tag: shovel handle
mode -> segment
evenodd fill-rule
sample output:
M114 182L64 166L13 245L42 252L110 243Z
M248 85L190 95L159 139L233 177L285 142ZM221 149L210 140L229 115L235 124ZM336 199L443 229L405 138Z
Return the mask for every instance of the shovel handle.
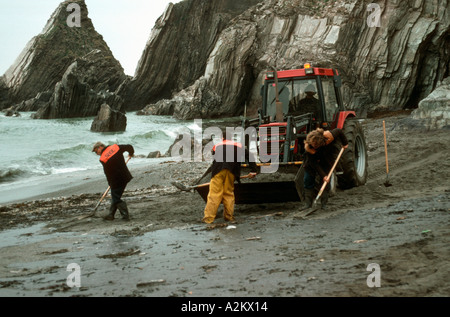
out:
M111 186L110 188L110 185L104 193L100 200L97 204L94 210L95 212L99 206L104 199L110 190Z
M386 165L386 169L388 175L389 172L388 160L387 145L386 132L385 125L385 121L383 121L383 127L384 141L385 153Z
M337 158L332 167L328 175L328 179L329 181L331 177L333 172L336 167L338 162L342 155L345 149L342 147ZM328 183L329 182L324 182L320 190L316 199L317 200L321 195L325 189Z

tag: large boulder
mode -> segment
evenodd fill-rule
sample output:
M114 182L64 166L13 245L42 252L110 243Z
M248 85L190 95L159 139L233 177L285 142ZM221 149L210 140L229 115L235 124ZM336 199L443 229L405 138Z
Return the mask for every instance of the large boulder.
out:
M435 129L450 128L450 77L447 77L433 92L420 102L418 108L411 113L411 118L413 119L420 120L427 130Z
M97 116L92 123L91 127L91 131L96 132L122 132L126 130L127 123L127 119L124 113L113 109L107 104L103 104L100 109Z
M220 97L216 94L211 94L211 90L205 90L206 84L206 79L202 77L192 85L186 89L179 92L171 99L163 99L154 104L150 104L137 113L141 115L172 115L176 118L186 120L191 120L197 118L202 118L225 117L230 116L231 110L223 106Z

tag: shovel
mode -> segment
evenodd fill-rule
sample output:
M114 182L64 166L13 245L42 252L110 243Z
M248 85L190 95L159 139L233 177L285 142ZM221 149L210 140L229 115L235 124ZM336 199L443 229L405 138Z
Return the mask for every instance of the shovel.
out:
M187 186L179 182L171 182L173 186L174 186L182 191L191 191L192 189L196 189L197 187L205 185L206 184L199 185L200 181L210 172L212 168L212 164L211 164L208 169L204 172L202 176L196 180L192 186Z
M388 160L387 145L386 132L385 125L385 121L383 121L383 125L384 141L385 150L386 166L386 179L384 183L385 187L388 187L393 185L389 182L389 171Z
M305 217L313 213L314 212L319 209L318 204L318 202L323 192L328 184L328 182L324 182L321 188L310 209L309 209L301 216L304 217ZM336 167L338 162L342 155L345 149L343 148L342 147L337 158L328 175L328 180L330 180L332 176L333 172Z
M209 167L200 178L198 178L194 184L194 185L198 185L203 178L210 172L212 168L212 163Z
M90 214L78 217L77 219L80 220L91 217L94 217L96 214L96 212L102 202L105 198L109 192L111 188L110 186L109 186L102 196L100 200L97 204L92 213L90 213ZM131 158L132 157L128 157L128 158L125 164L129 164L128 163Z
M174 186L180 190L182 191L186 191L188 192L199 187L206 186L204 185L208 185L211 183L207 183L199 185L187 186L179 182L171 182L173 186ZM249 173L249 175L245 175L240 177L242 179L251 178Z

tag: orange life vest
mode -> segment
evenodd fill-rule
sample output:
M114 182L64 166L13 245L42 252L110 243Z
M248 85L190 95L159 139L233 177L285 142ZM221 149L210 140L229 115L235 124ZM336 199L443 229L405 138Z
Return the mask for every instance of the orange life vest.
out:
M119 150L119 145L118 147L117 143L106 148L101 155L100 160L101 162L106 163L107 163L109 159L115 155Z
M213 151L216 151L216 147L219 146L226 145L224 146L228 145L237 146L238 148L242 148L242 145L240 143L229 140L223 140L223 141L215 145L214 144Z

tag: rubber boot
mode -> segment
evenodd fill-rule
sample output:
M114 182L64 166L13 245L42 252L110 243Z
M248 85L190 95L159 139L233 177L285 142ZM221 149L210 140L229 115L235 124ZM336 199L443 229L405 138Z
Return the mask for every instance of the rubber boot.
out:
M117 206L121 214L123 220L129 220L129 214L127 205L125 201L121 201Z
M329 195L329 190L327 187L327 190L326 188L322 194L321 199L321 207L319 208L323 209L326 209L326 206L328 201Z
M312 189L305 189L305 198L299 210L300 211L307 210L305 209L311 208L313 202L314 196L314 190Z
M114 217L117 210L117 204L111 204L109 211L109 214L103 218L106 220L114 220Z

